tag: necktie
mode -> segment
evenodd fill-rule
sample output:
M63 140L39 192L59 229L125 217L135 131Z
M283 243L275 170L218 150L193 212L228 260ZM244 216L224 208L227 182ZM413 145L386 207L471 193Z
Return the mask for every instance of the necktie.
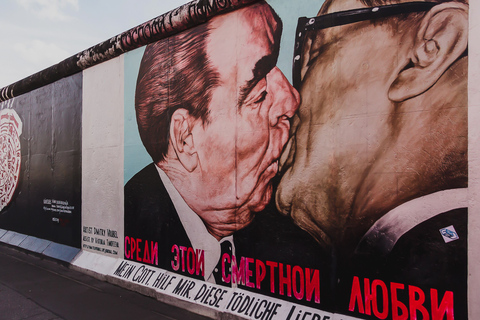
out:
M232 260L232 245L230 241L228 240L224 240L226 241L221 242L220 247L221 245L221 254L218 262L213 272L213 275L215 279L216 284L231 287L231 284L229 283L224 282L222 278L222 259L224 254L227 253ZM225 270L225 274L228 275L231 273L231 263L228 262L228 260L225 260L224 265Z

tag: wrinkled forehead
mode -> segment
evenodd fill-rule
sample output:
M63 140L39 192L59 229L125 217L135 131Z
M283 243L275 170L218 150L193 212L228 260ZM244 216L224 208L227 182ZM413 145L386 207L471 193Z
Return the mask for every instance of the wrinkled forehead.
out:
M212 33L224 34L228 32L229 36L225 36L225 39L231 38L236 36L240 40L244 40L251 41L251 39L242 39L245 38L255 38L262 37L262 40L266 40L272 44L279 40L281 33L281 20L269 5L263 1L255 4L235 11L228 14L219 16L212 19L210 23L214 31Z
M251 6L232 12L226 15L218 16L211 20L211 31L207 41L207 53L212 64L216 68L226 74L237 65L238 61L242 61L243 66L239 72L246 70L253 70L256 63L264 57L277 54L281 33L281 22L276 14L266 2L261 2Z
M273 43L277 40L279 31L281 33L280 24L280 19L269 5L262 1L262 2L255 4L244 9L239 11L241 17L240 22L251 27L252 29L257 31L264 30L265 34L271 43Z

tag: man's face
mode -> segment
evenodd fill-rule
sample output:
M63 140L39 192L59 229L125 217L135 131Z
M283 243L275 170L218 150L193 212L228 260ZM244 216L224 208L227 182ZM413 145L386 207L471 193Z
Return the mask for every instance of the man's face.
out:
M299 102L298 92L290 85L280 70L275 66L278 53L279 26L267 4L259 4L212 20L212 30L207 42L207 54L212 66L220 74L219 85L214 89L209 107L209 123L204 125L197 122L192 131L201 169L201 184L196 188L203 197L205 206L202 210L228 210L257 212L263 209L270 200L272 191L271 180L276 174L278 169L278 159L287 140L290 126L289 121L297 109Z
M323 242L329 244L342 238L346 226L352 219L369 220L361 216L375 195L369 193L374 183L382 183L381 169L377 169L374 164L384 157L384 149L391 142L394 123L391 117L394 106L388 98L388 90L399 64L398 57L404 49L400 44L405 32L401 31L394 36L388 24L372 24L370 20L311 32L311 46L307 45L303 52L304 65L302 69L303 80L300 92L302 99L295 130L294 143L289 155L290 162L285 164L286 170L280 184L276 198L279 209L285 213L290 213L297 222ZM321 10L321 14L365 7L359 0L334 0Z

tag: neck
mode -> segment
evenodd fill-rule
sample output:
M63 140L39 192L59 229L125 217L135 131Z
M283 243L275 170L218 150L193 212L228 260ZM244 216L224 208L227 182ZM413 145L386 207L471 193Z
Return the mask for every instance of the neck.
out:
M253 219L254 215L248 208L240 208L229 206L217 205L216 198L210 195L211 190L205 186L204 180L197 171L189 172L178 162L168 158L157 165L163 170L186 203L202 220L210 234L218 240L231 235L236 231L248 225Z

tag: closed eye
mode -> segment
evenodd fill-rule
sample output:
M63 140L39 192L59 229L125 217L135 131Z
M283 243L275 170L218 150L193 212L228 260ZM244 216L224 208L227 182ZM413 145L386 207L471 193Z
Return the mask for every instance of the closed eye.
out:
M256 104L263 102L265 100L268 93L267 91L263 91L260 95L258 99L253 102Z

